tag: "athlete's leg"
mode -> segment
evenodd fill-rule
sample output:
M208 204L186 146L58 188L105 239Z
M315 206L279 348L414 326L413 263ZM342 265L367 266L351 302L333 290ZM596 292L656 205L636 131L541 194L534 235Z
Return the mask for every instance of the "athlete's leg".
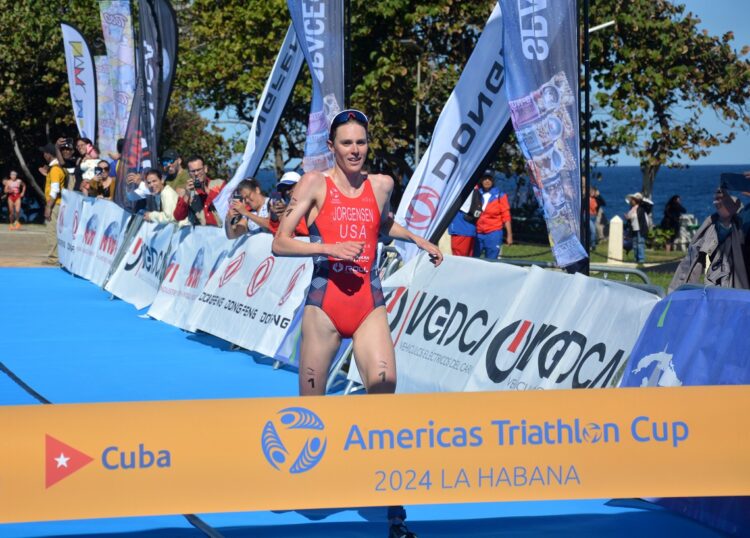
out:
M18 226L19 227L20 227L20 223L21 203L21 198L18 198L15 202L15 220Z
M325 395L326 384L331 362L340 346L341 338L330 319L319 307L311 306L306 306L302 318L302 336L300 350L299 381L299 392L301 396L320 395Z
M12 227L15 221L14 220L14 201L12 200L10 194L7 199L9 224L12 229Z
M391 336L385 307L381 306L374 309L363 321L353 336L353 351L357 367L368 394L377 393L394 393L396 386L396 370L394 348Z

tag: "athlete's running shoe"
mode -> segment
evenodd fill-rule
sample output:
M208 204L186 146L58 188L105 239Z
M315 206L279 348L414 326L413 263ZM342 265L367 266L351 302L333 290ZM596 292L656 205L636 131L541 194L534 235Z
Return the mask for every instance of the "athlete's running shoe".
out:
M395 524L391 524L389 531L389 538L417 538L416 534L408 530L404 522Z

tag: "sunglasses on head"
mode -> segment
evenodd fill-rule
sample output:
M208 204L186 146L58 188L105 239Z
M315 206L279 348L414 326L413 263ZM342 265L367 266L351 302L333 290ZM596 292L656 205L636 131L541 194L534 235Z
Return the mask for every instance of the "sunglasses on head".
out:
M340 112L335 115L331 122L331 130L353 119L354 120L367 126L369 124L369 120L365 114L357 110L353 109L348 109Z

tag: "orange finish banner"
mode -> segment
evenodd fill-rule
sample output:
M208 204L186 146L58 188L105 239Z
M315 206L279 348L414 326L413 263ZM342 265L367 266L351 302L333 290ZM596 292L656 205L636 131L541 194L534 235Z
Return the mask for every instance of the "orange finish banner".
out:
M726 386L395 395L355 397L323 397L19 406L0 407L0 523L143 515L491 501L633 497L750 495L750 386Z

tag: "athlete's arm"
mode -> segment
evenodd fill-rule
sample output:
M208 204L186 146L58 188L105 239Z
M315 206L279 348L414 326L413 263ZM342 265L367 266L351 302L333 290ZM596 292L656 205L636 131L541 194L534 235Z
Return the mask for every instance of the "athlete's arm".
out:
M324 200L326 192L326 182L324 176L319 172L311 172L303 175L294 190L292 198L280 223L279 227L272 244L272 251L275 256L314 256L323 255L345 260L353 260L360 255L364 247L364 242L347 242L335 244L315 243L306 243L295 239L295 229L298 224L316 205L317 200Z

